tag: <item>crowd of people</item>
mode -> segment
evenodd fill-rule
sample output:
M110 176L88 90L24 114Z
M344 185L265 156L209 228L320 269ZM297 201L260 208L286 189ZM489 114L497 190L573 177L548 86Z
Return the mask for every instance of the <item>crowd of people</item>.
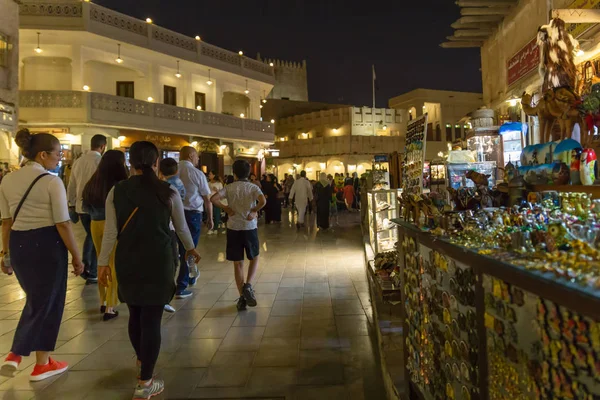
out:
M26 129L18 132L15 140L26 160L21 168L5 176L0 184L0 211L2 219L2 272L16 277L27 298L15 333L12 347L1 367L2 375L13 376L24 357L36 352L36 363L29 380L38 381L66 372L68 364L54 359L50 355L56 344L66 299L69 253L72 259L72 273L83 278L86 285L98 284L100 312L104 321L118 318L118 303L125 303L129 311L128 336L137 356L138 378L133 399L147 399L162 392L165 384L153 375L161 344L161 323L163 312L177 312L170 303L173 298L183 299L194 295L188 288L196 284L198 263L201 257L196 250L204 221L209 234L215 234L226 222L226 259L232 262L239 295L236 308L241 311L258 303L252 286L259 262L258 220L262 212L266 224L280 223L282 207L294 207L297 213L297 228L304 226L306 213L316 211L318 228L327 230L340 209L354 210L359 207L358 177L320 174L319 181L309 181L304 170L295 178L287 174L281 185L274 174L264 174L259 181L246 160L236 160L232 167L233 175L220 179L216 171L210 171L207 177L198 166L199 156L194 147L181 148L179 162L172 158L161 159L158 148L151 142L137 141L129 149L129 169L123 151L107 150L107 138L101 134L92 137L89 151L73 163L66 189L63 180L47 172L56 169L63 156L57 137L46 133L32 134ZM82 224L86 236L81 251L76 244L72 223ZM245 257L249 260L248 271L244 274Z
M15 140L25 159L22 168L5 176L0 184L0 211L2 218L2 272L16 277L26 296L26 302L15 333L11 350L1 365L0 374L13 377L24 357L35 351L36 363L29 380L40 381L65 372L69 364L53 359L50 355L56 344L66 299L69 253L72 259L72 273L85 279L85 285L98 284L101 314L104 321L117 318L117 305L124 302L129 310L128 336L137 356L138 379L133 399L148 399L164 391L164 382L153 377L161 342L161 320L164 311L176 311L169 304L173 298L187 298L193 294L187 287L196 283L195 268L201 257L196 249L204 216L209 232L221 224L220 209L227 214L227 259L233 263L240 296L237 306L240 311L257 305L252 283L258 266L259 246L257 227L258 212L268 203L259 186L249 181L250 165L242 159L233 163L233 177L228 177L226 186L212 170L207 178L198 167L198 152L192 147L181 148L179 164L172 158L160 160L158 148L149 141L134 142L129 150L130 168L126 166L124 152L106 149L107 139L102 135L93 136L89 151L72 165L70 179L66 188L62 180L48 172L56 169L62 158L60 143L53 135L45 133L33 134L25 129L17 133ZM71 224L81 222L86 234L81 252L77 245ZM244 254L251 262L244 278Z

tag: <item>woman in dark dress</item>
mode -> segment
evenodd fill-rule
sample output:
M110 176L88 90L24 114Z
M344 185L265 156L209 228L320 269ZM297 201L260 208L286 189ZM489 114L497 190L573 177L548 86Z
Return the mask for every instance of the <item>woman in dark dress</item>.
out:
M265 182L263 186L263 192L267 199L267 203L265 209L265 220L267 224L274 222L281 222L281 202L278 194L282 192L282 188L277 181L277 178L272 174L268 174L266 178Z
M192 256L197 263L201 258L196 250L185 219L181 197L168 183L160 180L157 175L159 156L158 150L152 142L140 141L133 144L130 149L131 177L115 185L106 198L105 211L106 222L99 260L98 275L99 283L106 285L112 278L109 262L111 252L115 244L115 270L117 278L119 299L128 306L130 314L129 323L129 337L135 351L140 369L134 399L147 399L162 392L164 388L164 381L153 378L154 367L159 354L161 341L161 320L164 306L170 302L175 292L175 266L169 225L172 220L176 232L186 251L186 259Z
M330 203L333 193L333 189L330 183L327 179L327 175L325 173L321 173L319 182L316 183L315 188L316 199L317 207L317 227L321 229L325 230L329 229L329 217Z

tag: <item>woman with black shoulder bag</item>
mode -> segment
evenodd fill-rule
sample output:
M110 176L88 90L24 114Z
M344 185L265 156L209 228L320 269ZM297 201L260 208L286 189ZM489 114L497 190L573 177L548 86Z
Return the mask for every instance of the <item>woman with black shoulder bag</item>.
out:
M36 364L30 377L30 381L39 381L64 372L68 369L67 363L53 360L49 355L54 349L58 335L65 304L68 269L68 252L72 255L73 274L79 276L83 270L83 264L72 230L68 209L65 186L60 178L50 175L47 171L57 168L62 156L60 143L56 137L46 133L32 134L25 129L17 133L15 140L27 161L22 168L6 176L0 185L0 210L2 217L2 241L3 249L2 272L10 275L14 272L19 283L26 295L26 302L15 333L11 350L1 367L2 375L13 376L19 365L23 356L29 356L31 352L36 352Z

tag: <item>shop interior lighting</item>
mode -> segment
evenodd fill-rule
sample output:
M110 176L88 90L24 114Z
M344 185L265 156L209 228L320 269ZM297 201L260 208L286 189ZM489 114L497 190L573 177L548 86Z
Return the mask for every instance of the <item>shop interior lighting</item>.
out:
M177 78L181 78L182 74L181 76L180 69L180 62L181 61L177 60L177 71L175 75Z
M339 131L339 129L337 128L333 128L333 133L338 133Z
M40 37L41 33L39 32L37 32L37 47L33 50L38 54L39 54L43 51L40 46Z
M119 64L123 63L123 59L121 57L121 51L120 53L121 48L121 44L118 44L118 56L115 60L115 62L117 62Z
M211 69L208 69L208 81L206 82L209 86L213 84L212 80L211 79L210 73Z

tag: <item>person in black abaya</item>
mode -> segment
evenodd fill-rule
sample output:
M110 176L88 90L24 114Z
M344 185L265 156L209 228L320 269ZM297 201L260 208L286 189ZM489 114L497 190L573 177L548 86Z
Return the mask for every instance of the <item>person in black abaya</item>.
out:
M281 222L281 202L279 194L282 192L282 188L277 181L277 178L272 174L268 174L263 185L262 189L264 194L267 198L267 203L265 209L265 221L268 225L273 222Z
M317 227L321 229L325 230L329 229L329 216L330 204L333 192L333 189L325 173L321 173L320 176L319 182L317 182L315 186L317 208Z

